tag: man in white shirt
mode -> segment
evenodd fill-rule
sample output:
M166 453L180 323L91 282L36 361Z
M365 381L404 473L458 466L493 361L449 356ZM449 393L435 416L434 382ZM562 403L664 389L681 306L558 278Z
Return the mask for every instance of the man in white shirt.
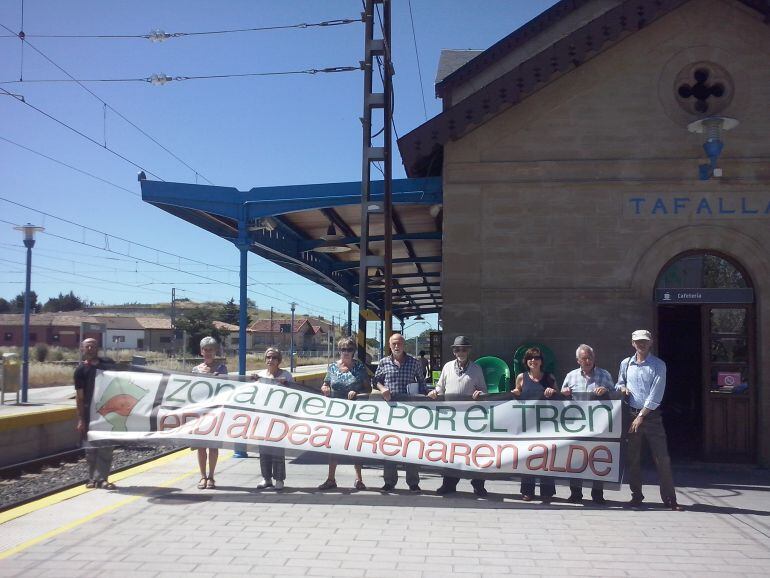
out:
M632 498L626 506L633 508L641 508L643 500L641 474L641 458L642 436L647 439L660 478L660 494L665 508L681 512L684 508L677 503L667 444L667 438L659 408L664 395L666 384L666 364L651 353L653 340L651 332L647 330L635 330L632 335L632 344L635 350L635 354L621 362L616 389L625 395L629 405L632 421L628 434L628 452L629 483L632 493Z
M428 393L428 397L435 399L440 395L458 395L471 396L474 400L487 393L487 389L483 372L480 366L471 361L469 357L471 346L469 339L464 336L457 336L454 341L452 348L455 359L444 365L434 390ZM444 475L442 485L438 488L437 493L442 495L456 492L456 487L459 482L459 478ZM486 497L488 493L484 486L484 479L472 479L471 483L475 494L480 497Z

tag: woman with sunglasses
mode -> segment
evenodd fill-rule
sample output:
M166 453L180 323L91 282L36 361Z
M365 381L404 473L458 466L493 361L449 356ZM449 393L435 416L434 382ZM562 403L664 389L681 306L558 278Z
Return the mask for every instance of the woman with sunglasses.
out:
M513 394L520 399L527 400L553 399L558 397L555 379L552 375L543 371L543 356L539 348L530 348L525 352L524 359L526 370L517 376ZM553 477L540 477L540 496L544 504L550 503L555 493L555 483ZM535 484L535 476L521 476L521 500L528 502L534 500Z
M356 350L356 341L351 337L342 337L337 344L340 355L339 360L330 364L321 389L323 395L335 398L354 400L363 391L368 382L368 375L363 363L353 357ZM317 487L320 491L337 488L336 477L337 459L332 455L329 460L328 479ZM360 463L354 463L356 479L354 488L360 491L367 489L362 480L362 467Z
M286 475L285 458L285 452L284 448L260 446L259 456L262 478L258 484L256 489L266 489L272 487L279 491L283 489ZM265 352L266 368L256 373L253 377L260 379L269 379L282 384L294 381L290 372L280 368L282 357L281 351L275 347L268 347Z

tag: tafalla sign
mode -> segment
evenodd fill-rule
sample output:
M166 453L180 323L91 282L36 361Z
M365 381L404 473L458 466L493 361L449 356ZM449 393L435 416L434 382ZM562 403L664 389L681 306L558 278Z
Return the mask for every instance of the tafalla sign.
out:
M399 461L475 474L535 475L620 481L621 401L527 401L512 399L448 402L428 400L386 402L382 400L352 401L325 397L313 391L281 385L270 381L240 382L209 376L138 372L104 371L97 375L88 439L94 443L131 442L187 445L197 447L264 446L350 456L366 459Z

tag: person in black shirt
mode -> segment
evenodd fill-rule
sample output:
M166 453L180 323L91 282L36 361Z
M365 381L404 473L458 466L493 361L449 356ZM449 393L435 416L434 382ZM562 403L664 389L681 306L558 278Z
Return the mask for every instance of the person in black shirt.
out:
M78 418L76 429L81 435L83 441L87 443L87 436L90 419L90 410L94 391L97 369L108 369L115 362L111 359L98 356L98 345L95 339L87 338L81 342L82 361L75 370L74 377ZM115 485L107 480L111 469L113 454L113 446L92 447L86 446L85 452L89 470L89 479L86 485L87 488L93 488L116 489Z

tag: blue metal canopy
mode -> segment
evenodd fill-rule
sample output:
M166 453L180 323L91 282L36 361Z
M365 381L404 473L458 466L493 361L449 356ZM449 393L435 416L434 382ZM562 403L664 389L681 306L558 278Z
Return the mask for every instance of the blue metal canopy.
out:
M230 241L244 251L250 251L327 288L352 301L357 298L359 262L361 182L350 182L254 188L245 192L229 187L141 180L143 200L195 225ZM441 312L440 280L441 262L442 185L440 177L393 180L393 314L399 318L420 314ZM341 233L338 244L349 245L351 251L331 254L314 251L326 242L322 237L331 223ZM378 255L385 231L370 230L370 254ZM383 291L372 288L369 300L371 309L382 311ZM372 182L373 203L383 197L383 181Z

